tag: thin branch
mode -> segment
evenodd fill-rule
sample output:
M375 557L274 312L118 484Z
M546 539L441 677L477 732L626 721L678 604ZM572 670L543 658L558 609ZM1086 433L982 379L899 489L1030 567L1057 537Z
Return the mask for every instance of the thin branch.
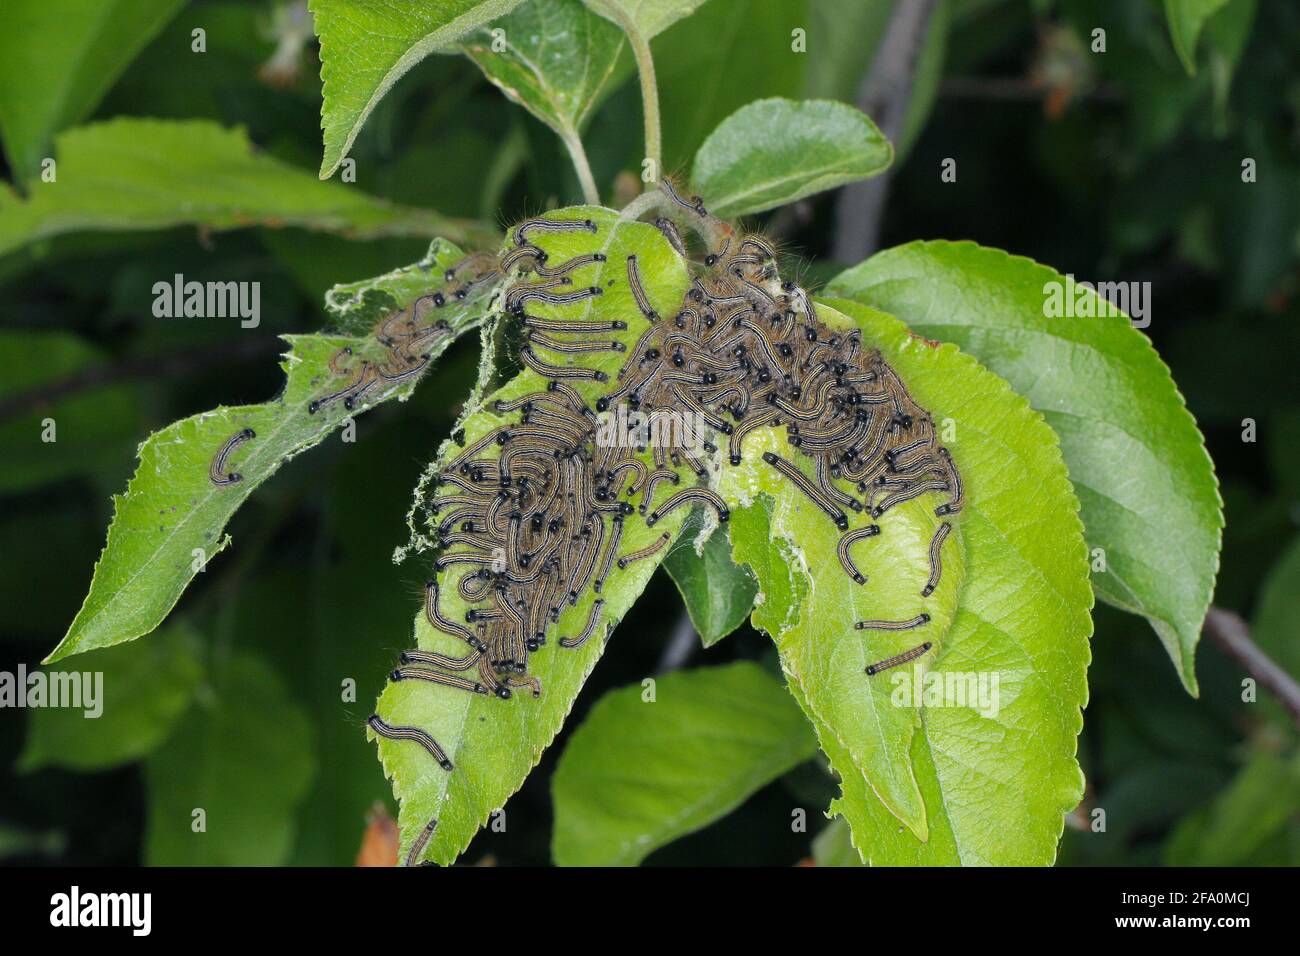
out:
M115 364L90 367L64 379L44 384L0 399L0 421L6 421L76 393L134 379L175 378L216 366L255 360L280 351L284 346L276 337L258 337L233 343L224 348L204 346L160 356L146 356L129 359Z
M1204 631L1262 687L1276 697L1300 727L1300 683L1280 667L1252 641L1248 625L1235 613L1211 606L1204 623Z
M877 125L890 142L896 142L901 132L911 96L916 65L931 18L939 0L910 0L896 4L886 31L859 92L858 105ZM891 174L887 172L872 179L848 185L841 190L836 209L836 229L832 250L833 258L850 266L864 259L877 248Z

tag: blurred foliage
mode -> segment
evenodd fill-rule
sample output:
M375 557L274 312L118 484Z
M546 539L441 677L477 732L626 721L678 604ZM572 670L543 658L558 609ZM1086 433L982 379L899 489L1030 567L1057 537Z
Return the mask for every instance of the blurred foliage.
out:
M1149 333L1205 434L1223 486L1228 526L1215 601L1255 623L1260 643L1295 673L1300 627L1294 603L1300 499L1300 409L1293 362L1300 346L1300 7L1266 0L1192 4L1155 0L944 0L892 171L881 242L887 246L922 238L974 239L1085 278L1151 281L1155 305ZM177 630L137 662L119 656L102 669L137 670L140 699L102 748L52 751L64 727L35 727L32 710L0 713L0 858L28 863L353 862L373 804L392 798L362 727L419 599L420 567L390 564L418 474L447 434L475 377L476 343L464 340L443 357L438 385L358 419L354 444L331 438L278 472L228 525L237 546L198 579L171 617ZM157 427L215 406L267 401L281 388L276 334L321 329L323 291L419 259L428 239L392 237L364 240L281 226L213 233L188 223L148 232L64 232L0 256L0 562L0 671L36 666L75 616L139 442ZM1064 838L1061 864L1300 864L1296 729L1271 702L1244 702L1240 667L1206 640L1199 656L1200 700L1187 697L1144 620L1098 606L1081 758L1089 789ZM296 3L195 0L145 29L139 54L87 26L80 47L94 57L48 116L14 120L14 63L0 54L0 127L7 149L1 174L19 197L62 130L121 117L176 118L244 128L258 153L312 177L321 160L319 52ZM540 121L505 98L467 57L423 59L375 107L350 148L363 194L493 226L581 196L563 143ZM891 4L835 0L714 0L654 38L668 170L684 170L711 129L742 105L766 96L854 98ZM668 573L658 573L624 621L557 741L509 804L510 827L481 832L463 859L544 864L551 856L551 776L565 744L608 690L638 683L661 666L758 660L771 667L771 643L746 625L708 651L671 645L683 604ZM648 855L654 863L845 861L846 840L819 817L836 789L819 756L762 788L731 814ZM624 68L584 130L596 186L607 197L640 168L641 114L635 79ZM253 331L228 322L152 318L152 283L173 276L261 281L263 324ZM835 226L834 193L761 217L794 257L826 257ZM197 806L239 817L256 839L216 848L176 839L177 816ZM47 64L78 36L39 37L3 18L0 37ZM58 419L58 443L33 447L44 418ZM791 54L791 29L807 28L810 54ZM943 158L959 158L958 182L938 183ZM194 28L206 30L206 53L190 52ZM1257 182L1242 184L1242 160L1255 160ZM792 808L808 808L806 831L791 825Z

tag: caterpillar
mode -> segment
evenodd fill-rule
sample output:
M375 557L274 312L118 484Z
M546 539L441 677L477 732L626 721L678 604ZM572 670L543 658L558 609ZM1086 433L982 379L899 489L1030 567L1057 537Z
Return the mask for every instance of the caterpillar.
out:
M867 666L864 672L870 677L880 672L909 662L921 656L930 650L933 645L929 642L925 642L905 652Z
M647 544L632 534L636 514L649 529L680 508L708 507L720 523L731 517L728 504L711 486L716 468L743 463L747 439L763 428L783 433L792 453L760 455L777 480L790 484L813 506L811 518L835 529L842 572L859 585L869 584L853 559L852 546L885 533L877 523L851 528L857 514L871 520L922 494L948 494L936 515L956 515L964 505L964 491L952 455L939 444L931 416L915 402L880 352L863 342L860 331L834 329L820 321L808 292L779 275L774 248L762 237L744 236L666 182L642 204L668 248L684 260L690 281L680 304L661 301L635 252L613 255L596 221L557 214L519 224L498 257L475 256L446 270L447 286L377 324L375 333L388 355L381 363L341 354L331 371L347 378L310 404L309 413L337 401L356 403L423 364L446 324L426 321L431 311L478 294L493 296L490 307L519 327L515 358L547 383L518 393L506 389L488 406L495 424L480 418L443 459L427 484L423 505L436 536L436 578L426 586L425 617L432 628L469 648L464 657L410 649L390 676L507 700L524 687L537 696L545 690L528 665L557 629L566 629L553 653L571 652L607 635L611 579L671 544L667 531ZM605 425L621 407L648 417L686 417L696 422L672 444ZM416 743L450 769L438 743L422 731L371 721L376 736ZM905 621L857 621L856 630L910 631L931 621L924 611ZM951 526L946 520L931 542L931 574L922 597L931 596L941 575L940 550ZM867 667L868 676L915 658L934 646L931 642ZM468 606L463 621L450 619L439 600L443 588ZM560 618L594 594L580 623L560 625ZM706 254L692 259L697 242Z
M209 480L216 486L225 486L243 481L243 475L238 472L226 472L226 466L227 460L232 452L242 444L256 437L255 432L250 428L244 428L229 438L216 453L209 466Z
M951 529L951 524L945 521L940 524L933 537L929 548L930 574L926 584L921 593L922 598L930 596L937 586L942 572L941 549L944 542Z

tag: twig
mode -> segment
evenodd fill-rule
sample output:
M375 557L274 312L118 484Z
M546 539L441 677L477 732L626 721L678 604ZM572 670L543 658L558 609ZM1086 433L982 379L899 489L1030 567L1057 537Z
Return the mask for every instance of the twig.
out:
M1274 695L1300 727L1300 683L1280 667L1252 641L1248 627L1238 614L1211 606L1204 623L1204 633L1210 637L1265 689Z
M147 356L129 359L115 364L95 366L63 379L38 386L0 399L0 421L5 421L75 393L133 379L176 377L215 366L253 360L277 353L283 346L279 339L272 337L257 337L234 343L223 349L205 346L161 356Z
M939 0L909 0L897 4L870 68L861 85L858 98L858 106L872 118L885 136L893 143L898 139L911 97L915 67L929 23ZM887 172L872 179L848 185L842 189L837 203L835 235L832 250L833 258L847 265L856 264L876 249L891 175Z

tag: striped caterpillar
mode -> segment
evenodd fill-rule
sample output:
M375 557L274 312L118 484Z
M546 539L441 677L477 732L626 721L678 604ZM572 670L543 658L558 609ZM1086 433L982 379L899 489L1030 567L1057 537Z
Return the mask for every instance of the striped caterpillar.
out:
M882 533L878 523L851 530L850 514L874 521L905 502L931 492L948 495L935 515L956 515L964 500L952 455L939 445L931 416L917 404L879 351L863 344L860 332L835 330L821 322L809 293L780 275L771 244L710 216L699 198L684 199L667 183L640 206L684 263L689 284L680 303L660 302L637 251L610 254L610 226L561 212L520 224L495 260L477 256L447 271L449 289L421 299L434 309L460 292L485 288L520 335L515 358L532 374L528 391L504 389L486 408L493 422L458 441L429 483L425 508L437 541L436 576L426 584L425 614L432 628L461 642L462 653L406 652L391 680L427 682L504 700L523 689L538 697L544 690L528 663L558 630L562 615L591 595L607 594L607 580L668 546L668 533L639 548L626 543L633 523L652 527L680 509L707 507L720 523L730 519L729 504L710 486L713 469L745 462L747 437L760 429L784 429L789 456L766 452L755 461L795 488L837 531L843 572L859 586L868 582L851 557L854 546ZM358 401L373 380L421 364L421 343L440 332L417 304L376 329L391 355L385 365L351 369L347 384L313 403ZM607 418L620 408L645 415L686 414L700 427L689 430L694 441L600 440ZM579 648L608 630L603 596L556 641L562 649ZM427 732L374 718L370 726L379 736L416 742L449 770L451 761ZM921 611L908 621L858 621L859 630L911 630L930 622ZM944 531L932 540L927 598L939 583ZM912 652L874 664L868 675L918 657L933 645L928 641ZM453 591L467 610L462 620L448 616L446 596ZM428 833L407 859L417 862ZM684 232L702 249L695 258ZM611 313L614 295L625 312Z

